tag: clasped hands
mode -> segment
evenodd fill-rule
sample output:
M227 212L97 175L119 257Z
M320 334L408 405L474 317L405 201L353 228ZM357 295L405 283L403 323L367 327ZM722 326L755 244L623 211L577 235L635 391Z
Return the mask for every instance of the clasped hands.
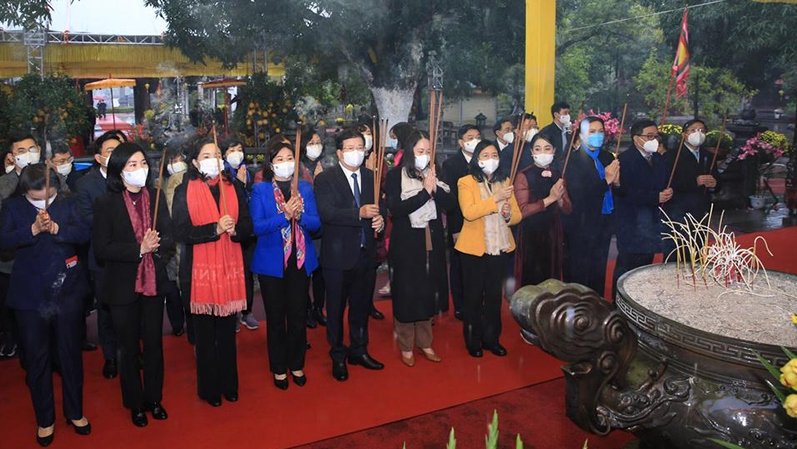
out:
M31 227L32 235L35 236L43 232L49 233L53 235L57 234L59 230L59 225L53 221L47 212L43 210L39 210L35 220Z
M304 208L304 204L302 199L300 195L294 195L286 202L283 211L287 220L297 219L297 221L301 219L301 215Z
M231 236L235 236L235 227L236 223L234 219L229 215L224 215L218 220L216 229L217 235L227 233Z
M496 204L500 204L499 212L505 220L509 220L511 213L511 208L508 200L511 196L513 192L513 185L508 185L506 186L502 186L497 188L496 192L493 194L493 198Z
M381 216L380 211L378 206L374 204L367 204L360 207L359 212L359 217L362 219L371 219L372 221L371 227L377 232L381 232L384 227L384 218Z

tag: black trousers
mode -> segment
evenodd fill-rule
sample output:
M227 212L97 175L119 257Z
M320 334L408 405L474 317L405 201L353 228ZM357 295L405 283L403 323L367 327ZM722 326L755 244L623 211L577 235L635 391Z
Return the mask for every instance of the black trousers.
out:
M304 269L300 269L296 267L295 257L291 256L282 278L262 275L258 277L260 283L266 318L267 328L267 343L270 371L275 374L286 374L287 370L296 371L304 369L307 336L306 325L306 319L307 313L306 300L309 279Z
M78 420L83 417L83 366L81 348L81 331L84 321L82 304L69 309L50 308L44 313L40 310L17 310L15 313L18 325L19 343L22 349L21 354L26 372L26 383L30 392L38 426L45 428L55 423L52 362L57 361L61 373L63 394L63 412L66 419Z
M326 301L326 291L325 282L323 274L323 269L319 266L312 274L310 279L312 288L312 299L308 293L307 298L307 307L308 311L313 310L318 310L320 311L324 309Z
M117 340L112 321L109 307L101 298L97 297L97 326L98 338L105 360L115 360L117 356ZM101 270L93 270L91 273L95 295L101 291L104 279L104 272Z
M475 256L463 253L459 253L462 264L463 285L464 289L463 314L463 328L466 347L472 351L478 350L484 347L492 347L498 344L502 328L501 319L502 287L506 274L507 254Z
M349 270L343 270L324 267L323 269L327 292L327 338L330 345L330 355L334 362L343 362L347 355L354 356L360 356L367 353L368 337L368 319L370 310L372 306L372 294L375 283L376 271L373 259L368 256L365 250L361 250L355 267ZM345 347L343 335L343 315L348 301L349 308L348 315L350 343L350 348Z
M617 293L617 283L620 276L636 268L650 264L653 262L654 254L641 254L620 252L617 257L616 264L613 275L612 298L615 298Z
M605 296L606 268L612 233L611 215L603 215L588 229L572 229L567 234L567 249L569 253L567 259L569 267L568 271L569 279L565 278L567 282L579 283L592 289L601 297Z
M169 281L168 285L168 289L164 292L167 316L173 331L181 330L184 329L185 323L185 313L183 301L181 293L176 281Z
M254 283L255 275L251 270L251 266L256 244L256 239L250 239L243 244L242 246L244 269L244 277L246 298L247 302L246 309L242 312L246 314L252 313L254 296Z
M6 273L0 273L0 336L3 336L0 340L0 345L4 344L16 344L17 338L17 333L14 315L14 311L6 306L7 293L10 285L10 275Z
M206 400L219 400L222 394L229 395L237 395L238 389L237 352L235 332L237 318L235 314L223 317L193 314L193 324L195 333L197 372L197 385L199 398Z
M141 409L145 403L156 403L161 401L164 375L164 367L162 343L162 329L164 305L162 297L151 297L140 295L135 302L123 305L109 305L112 322L118 344L117 359L124 406L130 409ZM140 371L138 358L140 353L143 357L143 379Z
M454 308L456 312L461 312L463 307L464 298L463 287L463 282L462 265L460 255L460 253L454 249L453 244L449 249L449 284Z

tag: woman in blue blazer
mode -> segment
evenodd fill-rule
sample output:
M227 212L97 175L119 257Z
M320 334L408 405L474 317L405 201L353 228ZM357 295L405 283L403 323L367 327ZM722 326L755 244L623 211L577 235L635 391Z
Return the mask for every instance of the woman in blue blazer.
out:
M318 267L318 263L311 235L319 230L321 225L311 184L303 180L298 181L298 195L292 189L292 181L295 171L294 151L289 143L273 141L267 152L269 162L263 168L263 182L255 185L250 202L250 211L255 234L258 238L252 264L252 271L258 275L267 320L267 341L270 369L273 374L275 386L283 390L288 388L287 371L299 387L306 383L304 368L306 345L306 302L310 275Z
M77 256L77 247L88 242L91 233L76 211L75 202L63 194L57 194L58 178L54 171L47 172L43 163L27 166L20 174L19 190L22 194L9 199L3 204L0 234L0 250L16 250L16 259L11 273L7 301L8 307L15 310L23 365L26 371L26 383L30 391L37 422L37 442L43 447L53 442L55 417L52 374L53 361L59 366L63 384L63 409L67 424L71 424L79 435L89 435L91 426L83 414L83 368L81 350L81 331L83 320L83 298L88 291L84 269ZM46 187L46 172L50 175L49 192Z

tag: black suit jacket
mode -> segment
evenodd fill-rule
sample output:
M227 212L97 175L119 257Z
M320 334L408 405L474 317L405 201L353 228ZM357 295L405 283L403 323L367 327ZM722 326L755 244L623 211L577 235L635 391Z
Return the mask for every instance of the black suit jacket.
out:
M354 268L358 261L361 249L361 231L365 237L365 249L368 257L374 260L376 256L374 232L371 226L372 219L360 219L359 208L356 203L346 175L340 165L335 166L319 174L314 181L314 190L319 214L322 222L323 236L321 240L321 265L325 268L347 270ZM360 170L361 179L360 205L377 204L374 199L374 174L363 166Z
M103 177L98 166L95 165L84 175L77 180L75 190L77 197L77 208L80 216L85 222L87 227L92 226L94 213L94 204L96 200L107 192L107 185L105 177ZM93 239L88 252L88 268L92 271L96 271L101 269L100 265L97 261L93 249Z
M563 164L565 153L570 145L570 141L563 141L561 129L553 122L540 130L540 134L544 134L555 148L555 158L560 166ZM571 136L569 132L567 136Z
M132 225L121 193L108 192L96 200L92 236L94 254L99 262L104 264L104 285L100 286L102 301L112 305L122 305L134 302L138 296L135 292L135 282L140 259L140 246L136 239ZM168 253L174 251L175 245L173 238L172 224L164 195L161 191L157 226L161 239L159 251L153 254L157 276L158 292L164 292L169 280L166 271L166 262L159 253ZM155 189L150 189L150 207L152 216L154 216L155 199Z
M512 160L514 157L514 144L510 143L507 147L500 151L499 158L500 162L499 169L509 175L511 171ZM519 173L529 166L533 164L533 158L531 154L531 150L530 143L526 142L522 142L520 159L518 163L517 173ZM498 141L494 144L498 147Z
M565 216L566 227L571 232L588 232L594 226L598 224L601 218L604 194L610 188L604 180L600 179L593 160L583 149L574 149L571 154L565 176L566 187L572 203L572 213ZM614 159L613 154L603 150L599 154L598 159L605 166L609 165Z
M459 233L462 228L464 220L459 204L458 195L458 180L462 177L468 175L468 162L463 154L461 149L454 154L447 158L443 164L442 168L441 179L451 188L451 194L454 199L454 204L452 208L447 211L447 222L449 243L453 246L453 234Z
M682 148L677 167L674 174L671 186L673 190L673 197L667 204L665 209L672 220L682 221L687 212L699 220L709 211L711 200L709 190L702 186L697 186L697 177L708 174L712 158L712 154L702 149L699 150L699 160L695 158L685 144ZM670 174L676 158L677 150L667 152L665 156ZM716 169L711 174L716 178Z

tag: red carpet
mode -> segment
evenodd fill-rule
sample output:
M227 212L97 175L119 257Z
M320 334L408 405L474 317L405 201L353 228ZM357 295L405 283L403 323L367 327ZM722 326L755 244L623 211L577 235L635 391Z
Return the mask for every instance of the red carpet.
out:
M287 392L273 387L268 371L263 327L255 332L242 329L238 337L240 389L240 402L215 409L197 399L192 349L184 338L164 336L166 379L163 402L171 417L166 421L153 421L144 429L135 428L129 421L129 414L122 406L118 380L109 381L100 377L102 358L99 352L85 353L85 414L92 421L93 431L91 437L79 437L64 424L61 412L61 394L56 392L56 436L52 448L160 448L165 447L201 449L239 446L265 448L283 448L314 442L416 416L557 378L560 374L559 362L520 340L517 326L504 307L504 328L502 342L509 351L509 357L499 358L487 353L483 359L474 359L467 355L462 338L461 323L450 316L439 317L435 326L435 347L444 360L439 364L433 364L419 357L413 369L401 364L393 339L389 301L377 303L386 316L385 321L372 321L370 353L387 364L384 371L368 372L360 367L350 367L350 380L341 384L333 379L323 328L308 331L312 346L307 359L308 384L302 389L292 384ZM35 421L23 374L17 359L0 363L0 447L18 449L35 447Z
M560 378L552 381L523 388L455 407L356 433L304 446L299 449L401 448L405 441L408 449L433 448L442 448L448 440L448 433L454 425L458 447L473 448L481 446L494 410L499 414L499 448L515 447L516 434L520 434L526 449L581 449L585 440L589 438L589 447L593 449L615 449L622 448L636 437L627 432L615 431L604 437L593 435L582 431L565 416L564 403L564 380Z
M759 236L764 237L773 256L768 255L763 244L760 240L757 246L756 254L761 260L764 266L768 270L774 270L797 274L797 240L797 227L790 227L772 231L760 232L738 235L737 242L742 248L749 248L753 246L755 238Z

